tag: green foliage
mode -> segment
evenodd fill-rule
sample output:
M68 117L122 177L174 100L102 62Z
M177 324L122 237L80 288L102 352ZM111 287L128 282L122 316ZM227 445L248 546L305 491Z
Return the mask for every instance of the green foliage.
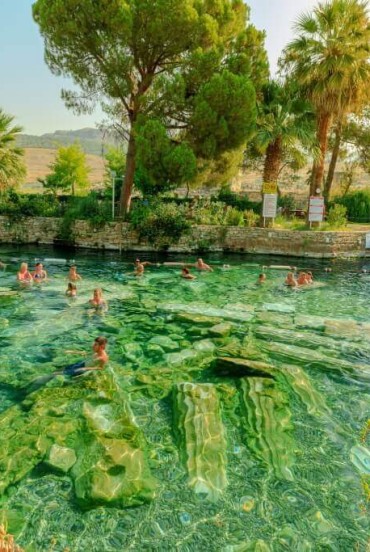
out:
M89 169L86 163L86 156L79 144L73 144L69 146L59 148L55 161L50 166L52 172L45 179L41 181L45 189L55 194L59 191L71 191L72 195L75 195L76 191L81 192L85 191L89 184L88 176Z
M190 226L189 222L185 219L185 212L183 208L179 208L175 203L165 203L156 201L149 206L138 205L134 207L130 216L130 220L133 227L138 233L140 239L145 240L158 247L165 248L173 243L177 243L183 234L189 230Z
M225 219L224 225L229 226L244 226L244 213L235 208L229 206L226 211L224 221Z
M247 195L243 195L232 192L230 186L223 186L218 195L217 199L222 202L228 205L235 207L241 211L253 209L256 212L260 213L262 205L261 202L254 202L250 201Z
M286 195L280 195L278 198L278 207L280 207L285 211L290 211L296 208L296 201L293 195L292 194L288 194Z
M238 148L249 139L254 129L256 116L255 101L256 103L255 91L251 83L243 78L224 70L221 74L216 74L200 88L199 92L194 101L194 111L190 121L191 132L196 153L203 158L214 158L225 151Z
M370 222L370 191L365 190L350 193L342 197L335 198L335 203L342 205L347 209L347 215L348 219L352 222L357 222L366 223Z
M113 179L114 177L115 191L115 201L119 200L120 191L124 178L126 166L126 155L121 148L113 147L109 147L108 151L105 155L106 166L105 167L105 177L106 197L111 199L113 191L112 189ZM114 173L114 176L111 174Z
M338 204L334 204L329 210L327 218L327 221L326 221L330 228L334 229L338 229L346 226L347 222L348 222L347 217L347 208L343 205Z
M87 112L95 101L103 102L105 111L117 122L129 144L123 209L128 211L136 167L136 143L137 123L142 116L147 120L161 122L174 148L171 161L167 159L169 174L164 181L172 183L177 175L185 182L184 157L191 158L189 146L198 158L212 158L239 147L249 139L255 120L255 88L259 88L268 75L267 56L264 47L264 34L256 30L248 21L249 9L241 0L159 0L154 2L146 0L100 0L80 0L77 7L76 0L36 0L33 5L33 14L45 41L45 58L53 73L73 78L83 93L63 92L68 107ZM147 173L143 180L153 187L153 182L158 183L158 159L163 160L162 149L154 161L142 158L141 162ZM186 149L177 149L182 143Z
M10 190L0 195L0 215L7 216L13 220L18 220L24 217L40 216L41 217L56 217L60 216L60 205L53 195L43 195L39 194L35 195L23 195L17 194L14 190Z
M18 126L12 126L14 118L12 116L8 115L0 108L0 192L15 186L26 176L26 170L23 158L23 150L16 146L17 135L22 131L22 128Z
M178 144L171 141L167 134L164 126L157 120L148 120L143 125L138 125L137 130L136 144L137 150L137 177L135 181L136 187L142 191L144 195L153 196L168 191L182 185L187 182L191 181L195 176L197 168L197 162L194 153L188 144L184 142Z
M244 221L244 225L247 227L253 227L257 226L260 219L260 215L254 211L250 209L249 210L245 210L243 213Z

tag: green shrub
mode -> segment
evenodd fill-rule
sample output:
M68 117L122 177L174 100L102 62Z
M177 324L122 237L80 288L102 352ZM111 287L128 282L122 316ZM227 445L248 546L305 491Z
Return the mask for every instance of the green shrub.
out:
M27 194L23 195L19 194L13 190L0 194L0 215L11 217L14 220L18 220L24 217L32 216L49 217L56 217L60 215L60 207L57 199L53 196L49 194Z
M296 201L293 195L292 194L288 194L286 195L282 195L278 197L278 207L282 207L283 211L289 211L287 212L294 210L296 207Z
M172 243L177 243L181 237L190 227L189 223L186 219L185 210L174 203L165 203L157 201L148 206L142 205L135 206L130 216L130 221L133 227L138 232L140 240L145 240L154 245L165 248Z
M370 191L364 190L366 191L358 191L350 193L342 197L335 198L335 203L342 205L347 208L347 215L348 219L352 222L357 222L366 223L370 222Z
M249 227L253 227L257 226L260 218L260 215L252 210L245 210L243 214L245 226Z
M87 196L77 197L70 197L66 209L64 217L73 220L88 220L91 226L98 228L102 227L112 219L111 210L111 202L100 198L99 194L95 192L90 192Z
M226 226L244 226L244 213L233 207L228 206L225 216L223 220L222 224Z
M231 191L230 186L225 186L221 188L221 189L216 199L218 201L225 203L225 204L236 208L241 211L250 210L260 213L261 209L261 202L254 202L250 201L247 195L243 195L237 194Z
M205 201L200 201L195 205L189 208L188 213L188 217L192 220L193 224L208 225L221 225L225 224L225 217L228 207L224 203L220 202L211 202L207 200Z
M335 229L345 227L348 221L346 216L347 212L347 208L343 205L338 204L334 204L329 210L327 218L327 224L330 228Z

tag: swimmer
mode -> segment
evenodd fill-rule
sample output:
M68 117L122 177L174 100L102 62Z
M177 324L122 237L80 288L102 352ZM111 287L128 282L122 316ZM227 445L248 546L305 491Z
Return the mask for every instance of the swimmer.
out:
M261 273L258 278L257 282L258 284L262 284L266 282L266 274L262 273Z
M70 268L68 278L70 282L75 282L83 279L82 278L77 272L77 268L76 265L72 265Z
M308 284L313 284L313 275L311 271L308 271L306 274L306 279Z
M182 267L181 277L185 279L191 280L196 279L196 277L190 273L189 269L185 267L183 269Z
M92 371L103 370L109 359L106 350L107 338L103 337L97 337L94 341L92 348L93 351L93 355L85 360L73 364L60 371L53 372L53 375L63 375L73 377L80 375L84 372ZM71 353L75 354L77 351L66 351L67 354ZM88 354L86 353L77 352L80 354Z
M297 287L298 285L298 283L294 276L293 272L289 272L287 275L285 282L285 285L292 287Z
M108 306L107 303L103 298L102 293L102 289L100 288L96 288L93 292L93 298L89 300L89 304L97 310L104 310L104 311L108 310Z
M69 282L68 285L66 292L66 296L71 297L73 298L77 296L77 288L76 284Z
M200 257L195 265L195 266L198 270L205 271L213 271L213 270L208 264L204 263L203 259L201 258Z
M135 261L135 270L134 272L136 276L141 276L143 275L145 270L145 266L151 265L154 264L148 261L142 262L141 262L139 258L138 257Z
M300 271L297 280L297 284L300 286L305 285L309 283L307 277L306 273L304 271Z
M34 271L32 274L33 280L38 282L47 280L47 273L43 268L43 267L42 263L37 263Z
M33 281L33 277L31 273L29 272L27 263L23 262L24 263L21 263L20 269L17 275L17 280L23 282L30 283Z

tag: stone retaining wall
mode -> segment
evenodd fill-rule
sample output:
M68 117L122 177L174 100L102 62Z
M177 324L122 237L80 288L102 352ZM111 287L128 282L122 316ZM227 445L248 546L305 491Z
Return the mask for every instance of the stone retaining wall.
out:
M178 252L213 251L239 252L291 256L301 256L321 258L344 257L360 257L366 254L365 246L366 232L336 232L290 231L254 228L203 226L195 226L188 235L182 237L179 243L170 247L169 251ZM77 221L74 226L75 246L83 248L88 248L135 251L146 250L155 250L151 245L139 241L135 232L131 231L128 223L108 223L102 228L92 228L88 221ZM62 242L58 239L61 221L56 218L26 218L16 222L6 217L0 217L0 243L47 244L57 244Z

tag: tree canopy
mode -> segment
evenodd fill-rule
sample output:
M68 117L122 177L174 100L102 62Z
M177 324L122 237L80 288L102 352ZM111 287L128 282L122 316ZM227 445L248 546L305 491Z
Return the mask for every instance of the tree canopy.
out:
M89 169L86 163L86 156L79 144L73 144L69 146L59 148L57 154L55 161L50 166L52 172L41 181L45 189L57 194L58 191L67 192L71 192L73 196L78 192L83 192L88 187L89 181L88 179Z
M124 189L121 196L123 212L129 209L132 189L136 168L149 174L153 185L153 156L149 159L140 154L140 166L137 167L139 135L150 121L156 121L157 130L162 126L177 155L176 171L171 171L171 179L184 177L184 168L179 168L182 162L188 162L191 150L197 158L214 158L245 143L253 130L255 119L255 92L268 77L268 63L263 44L265 35L248 23L249 10L242 0L107 0L37 0L33 6L33 13L45 41L45 59L54 74L70 76L82 91L80 95L69 92L62 93L67 105L78 110L90 110L94 102L100 101L128 142ZM158 149L157 168L163 164L163 152Z

